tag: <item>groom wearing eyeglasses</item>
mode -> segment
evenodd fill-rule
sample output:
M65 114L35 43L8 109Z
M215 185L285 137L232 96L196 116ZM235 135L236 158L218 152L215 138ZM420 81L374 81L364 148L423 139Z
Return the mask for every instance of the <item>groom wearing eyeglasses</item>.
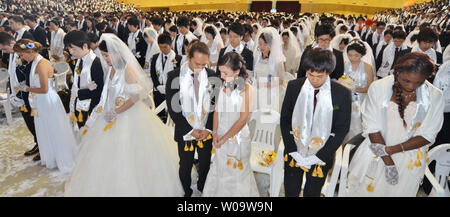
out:
M330 79L339 79L343 75L344 69L344 64L343 53L340 51L332 48L330 44L335 35L335 31L331 25L325 24L323 25L319 25L315 30L315 42L311 45L306 48L302 55L297 75L297 78L301 78L306 76L306 71L304 68L304 63L306 54L314 48L319 48L327 50L332 51L336 59L336 66L334 70L330 75Z

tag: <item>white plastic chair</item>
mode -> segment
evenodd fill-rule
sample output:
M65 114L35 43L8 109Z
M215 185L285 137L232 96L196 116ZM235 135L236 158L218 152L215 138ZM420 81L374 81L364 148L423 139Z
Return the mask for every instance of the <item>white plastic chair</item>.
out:
M349 165L350 151L356 146L352 144L346 144L344 148L341 167L339 184L338 197L346 197L347 195L347 185L348 167Z
M70 72L70 67L68 63L64 62L56 62L51 64L53 65L55 71L54 75L55 85L55 89L58 91L65 89L68 89L68 86L66 82L67 74L71 73Z
M264 173L270 175L270 186L269 193L271 197L277 197L279 194L283 180L284 173L283 168L284 163L283 158L284 145L280 144L278 148L276 144L279 144L281 140L281 136L275 138L276 130L278 126L279 122L280 115L278 112L271 110L258 110L253 112L251 116L250 121L255 121L255 127L254 132L251 138L251 153L250 162L252 170L258 172ZM273 151L277 152L277 158L273 165L269 167L260 166L258 157L262 151Z
M429 162L436 161L435 171L435 175L432 174L428 167L426 166L425 175L432 185L433 189L429 196L441 196L450 197L450 192L448 184L450 176L449 177L450 171L450 144L442 144L435 147L428 152Z
M1 68L0 71L0 105L2 105L5 111L7 122L8 126L9 125L12 123L12 118L11 105L9 101L9 92L7 89L8 80L9 76L8 72L6 68Z
M342 144L337 150L335 154L335 161L332 169L330 169L323 187L321 193L326 197L334 197L336 186L341 169L342 165L342 157L343 153L342 148Z

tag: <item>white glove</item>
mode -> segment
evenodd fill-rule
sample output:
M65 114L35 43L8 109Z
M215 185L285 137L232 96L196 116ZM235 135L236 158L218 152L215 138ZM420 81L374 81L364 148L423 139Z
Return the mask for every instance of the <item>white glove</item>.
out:
M10 103L14 106L17 107L21 107L21 106L25 105L23 100L14 95L11 95L9 99Z
M117 116L117 113L113 110L108 112L107 112L104 117L105 119L105 121L110 122L114 120Z
M385 172L386 180L389 184L394 185L396 185L398 183L399 175L398 171L395 165L387 166L386 164L385 168Z
M88 89L91 91L95 90L97 88L97 84L93 81L92 82L88 84Z
M24 92L28 92L26 89L30 87L26 85L25 82L21 82L19 86L18 87L19 90Z
M319 165L324 165L326 164L315 155L310 155L312 156L309 156L305 158L303 158L305 164L310 166L312 165L321 164Z
M71 98L75 98L78 97L78 90L80 90L76 87L73 87L71 91Z
M296 161L299 166L304 167L308 169L312 168L311 167L311 165L307 165L304 159L306 159L298 152L292 152L288 154Z
M373 153L374 154L378 157L388 156L387 152L386 151L386 145L375 143L371 143L369 146L369 147Z
M162 94L165 94L165 87L162 85L160 85L156 87L158 91Z

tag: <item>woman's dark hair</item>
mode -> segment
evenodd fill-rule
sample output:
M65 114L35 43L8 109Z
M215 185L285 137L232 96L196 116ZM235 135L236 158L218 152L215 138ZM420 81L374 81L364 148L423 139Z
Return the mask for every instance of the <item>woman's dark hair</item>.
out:
M29 39L20 39L22 40L17 41L13 48L14 52L25 52L29 51L40 52L43 48L42 44L39 43ZM30 46L32 47L29 47Z
M231 68L231 70L235 71L239 70L239 77L242 77L244 80L248 78L248 74L246 70L246 67L245 62L242 56L235 52L228 52L220 58L219 59L217 65L217 67L221 66L225 66L225 65Z
M289 33L290 32L286 31L282 33L282 37L285 36L289 37Z
M435 31L430 28L426 27L428 28L425 28L421 29L417 37L417 41L420 43L421 42L436 42L438 40L438 36Z
M102 51L104 52L108 52L107 45L106 46L106 41L104 40L102 41L101 41L98 48Z
M359 53L363 56L365 55L367 50L366 51L366 47L362 43L358 41L353 41L355 42L351 42L353 43L347 46L347 53L351 50L353 50Z
M339 30L340 31L348 32L346 31L348 31L348 27L346 25L342 25Z
M216 32L212 26L207 26L204 30L205 33L207 33L211 34L213 39L215 38L213 37L215 37L217 33Z
M295 35L298 33L298 29L295 27L291 27L290 29L293 33Z
M315 48L306 53L306 58L305 56L303 67L306 71L310 70L314 72L324 72L328 74L329 74L334 71L336 64L336 58L332 52L331 51L318 48Z
M418 52L412 52L414 53L409 53L399 58L396 62L394 69L394 73L395 81L393 87L393 93L395 97L398 102L398 108L400 116L403 120L403 124L406 128L406 122L404 118L404 113L405 107L403 102L402 93L402 88L398 80L398 75L402 73L408 73L421 74L427 78L428 78L435 72L436 68L433 62L428 55Z
M158 44L166 44L170 45L172 44L172 40L169 33L167 32L163 32L163 33L159 35L157 40Z
M220 30L220 34L223 34L228 35L228 33L227 29L223 28Z
M343 43L346 45L350 44L349 43L349 38L343 38L340 43L340 44Z
M78 47L83 48L83 45L86 44L89 50L90 46L90 40L86 32L75 30L73 31L69 32L65 35L63 40L65 47L75 46Z
M392 35L393 35L393 38L396 39L406 39L407 35L406 37L406 32L405 32L402 30L395 30Z
M334 38L335 34L335 32L332 26L328 24L322 24L324 25L319 25L315 30L315 37L317 38L323 35L330 35L331 38Z

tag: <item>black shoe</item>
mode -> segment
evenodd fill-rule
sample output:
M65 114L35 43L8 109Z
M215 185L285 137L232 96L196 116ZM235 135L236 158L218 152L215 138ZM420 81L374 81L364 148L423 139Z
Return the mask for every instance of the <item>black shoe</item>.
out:
M32 148L32 149L24 153L25 156L29 156L39 153L39 148L37 144Z
M38 155L36 155L33 159L33 161L37 161L41 160L40 155L39 153Z

